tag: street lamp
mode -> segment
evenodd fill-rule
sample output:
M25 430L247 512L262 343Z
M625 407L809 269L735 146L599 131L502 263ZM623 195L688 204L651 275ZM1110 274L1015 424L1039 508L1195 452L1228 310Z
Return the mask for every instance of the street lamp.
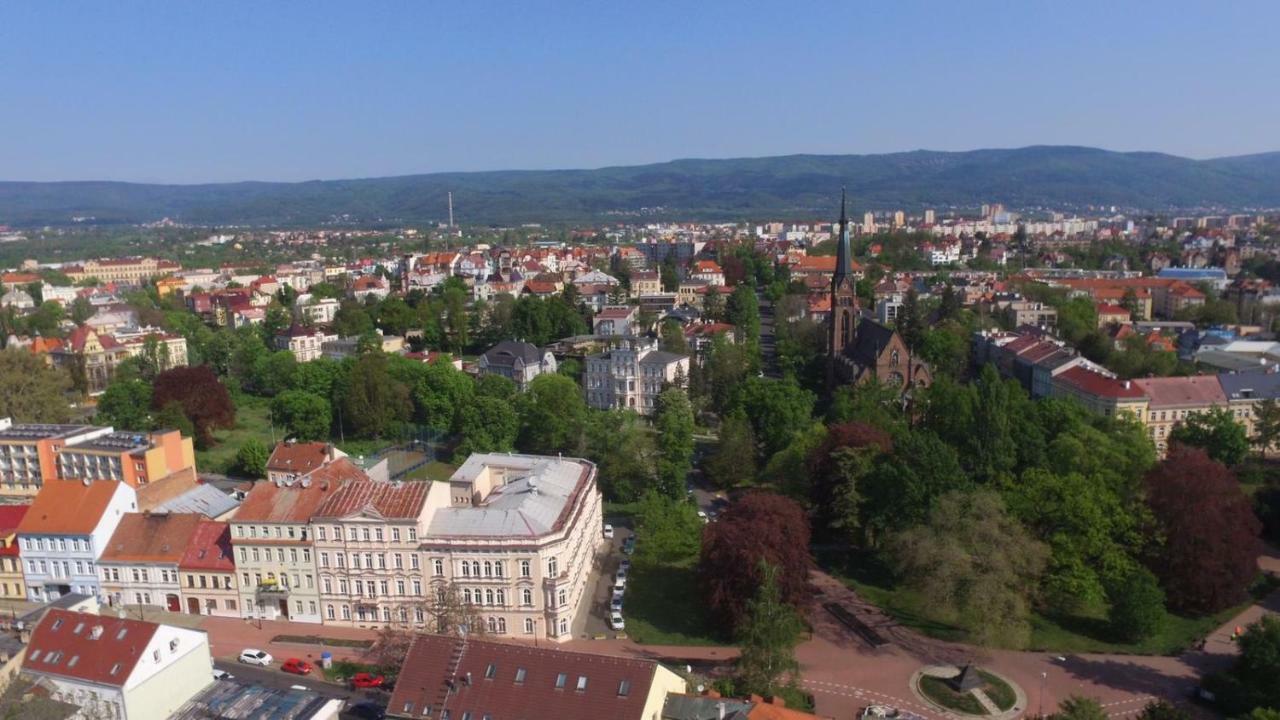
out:
M1043 703L1045 688L1047 681L1047 671L1041 671L1041 677L1042 681L1040 690L1039 707L1038 715L1042 718L1044 717L1043 710Z

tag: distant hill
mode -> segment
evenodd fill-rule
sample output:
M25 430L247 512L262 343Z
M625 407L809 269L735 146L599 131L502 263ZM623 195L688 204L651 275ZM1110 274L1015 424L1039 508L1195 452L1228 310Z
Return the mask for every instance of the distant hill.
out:
M446 192L453 191L456 215L460 223L573 222L646 218L733 220L791 217L820 218L831 216L834 196L846 184L856 209L971 207L991 201L1019 208L1045 206L1064 209L1089 205L1112 205L1153 210L1218 206L1234 208L1280 207L1280 152L1200 161L1149 152L1122 153L1068 145L952 152L919 151L876 155L805 155L719 160L688 159L648 165L580 170L471 172L292 183L253 182L197 185L168 185L109 182L0 182L0 224L19 226L68 224L73 217L92 217L102 223L150 222L165 217L198 224L315 225L343 216L364 224L423 223L446 218Z

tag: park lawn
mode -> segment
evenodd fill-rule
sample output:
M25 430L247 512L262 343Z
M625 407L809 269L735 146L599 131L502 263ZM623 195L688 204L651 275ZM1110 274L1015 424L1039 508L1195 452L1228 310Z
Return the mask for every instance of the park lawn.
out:
M447 482L452 475L457 470L456 466L438 460L432 461L416 469L407 475L404 479L411 480L421 480L442 481Z
M352 439L336 443L336 447L343 452L352 457L358 457L365 458L375 454L381 450L391 445L391 441L383 439Z
M712 646L729 644L729 639L721 636L719 629L711 622L696 580L696 559L692 558L677 564L659 565L634 565L628 578L623 610L627 635L639 644L660 645Z
M196 468L202 472L225 474L235 463L236 455L242 445L250 438L256 438L270 449L273 443L269 403L267 399L244 395L237 398L236 411L236 427L232 429L215 431L214 436L218 443L211 448L196 451ZM277 438L281 432L277 427Z
M1105 606L1087 608L1070 615L1055 615L1033 611L1031 618L1032 632L1028 649L1056 653L1102 653L1156 655L1175 655L1186 649L1260 598L1264 597L1277 587L1276 583L1263 578L1251 590L1252 599L1208 617L1192 618L1170 613L1159 632L1150 638L1134 643L1110 641ZM929 636L949 641L964 642L968 640L965 629L933 618L929 596L908 589L895 586L886 570L874 560L851 559L846 567L831 563L819 553L820 564L867 600L884 610L901 624Z

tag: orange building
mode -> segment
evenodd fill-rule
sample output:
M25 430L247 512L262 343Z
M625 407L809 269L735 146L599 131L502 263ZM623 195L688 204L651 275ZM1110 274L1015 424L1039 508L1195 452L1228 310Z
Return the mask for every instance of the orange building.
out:
M115 432L62 448L58 455L58 477L74 479L107 479L125 482L135 489L183 470L193 469L195 464L192 439L183 437L177 429L150 433Z
M109 433L111 429L86 425L26 424L15 425L8 418L0 419L0 495L15 496L35 496L47 481L58 478L57 452L66 446L100 437Z

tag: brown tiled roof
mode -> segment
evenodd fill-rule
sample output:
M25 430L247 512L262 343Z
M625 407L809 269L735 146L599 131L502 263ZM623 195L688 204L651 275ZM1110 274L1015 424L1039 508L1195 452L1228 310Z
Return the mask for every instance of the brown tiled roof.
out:
M248 494L236 513L234 520L283 523L304 523L309 521L318 507L348 481L368 481L368 476L346 458L341 458L290 484L277 485L269 481L259 481Z
M1085 393L1101 397L1120 399L1138 399L1144 396L1143 390L1133 382L1127 382L1108 377L1099 373L1077 366L1064 371L1057 376L1057 380L1067 383Z
M22 669L31 672L52 674L94 683L119 687L126 683L159 626L155 623L80 613L59 609L49 609L33 631Z
M433 706L433 717L438 717L448 683L452 681L454 690L447 695L447 708L455 719L468 713L475 719L490 713L494 718L554 718L558 720L640 719L658 665L652 661L469 639L452 676L448 670L461 640L450 636L420 635L413 642L403 664L387 710L393 717L422 718L425 706ZM580 678L585 678L585 689L578 691ZM556 686L563 674L563 687ZM625 681L625 694L620 693Z
M1152 410L1162 407L1220 405L1226 405L1228 401L1216 374L1202 376L1135 379L1134 384L1141 388L1150 398Z
M100 558L100 562L144 562L177 564L184 554L203 516L192 513L171 514L163 513L126 513L103 550Z
M221 571L230 572L235 571L228 523L201 518L178 564L180 569Z
M315 512L314 517L341 518L368 508L385 519L406 519L417 518L424 507L431 482L378 482L377 481L348 483L327 498Z
M29 534L89 534L94 530L115 493L120 489L120 483L109 480L92 481L86 485L79 480L52 480L46 480L19 527L19 532Z
M330 445L322 442L284 442L276 445L267 463L267 470L272 471L293 473L301 475L308 473L322 466L328 461L330 454Z

